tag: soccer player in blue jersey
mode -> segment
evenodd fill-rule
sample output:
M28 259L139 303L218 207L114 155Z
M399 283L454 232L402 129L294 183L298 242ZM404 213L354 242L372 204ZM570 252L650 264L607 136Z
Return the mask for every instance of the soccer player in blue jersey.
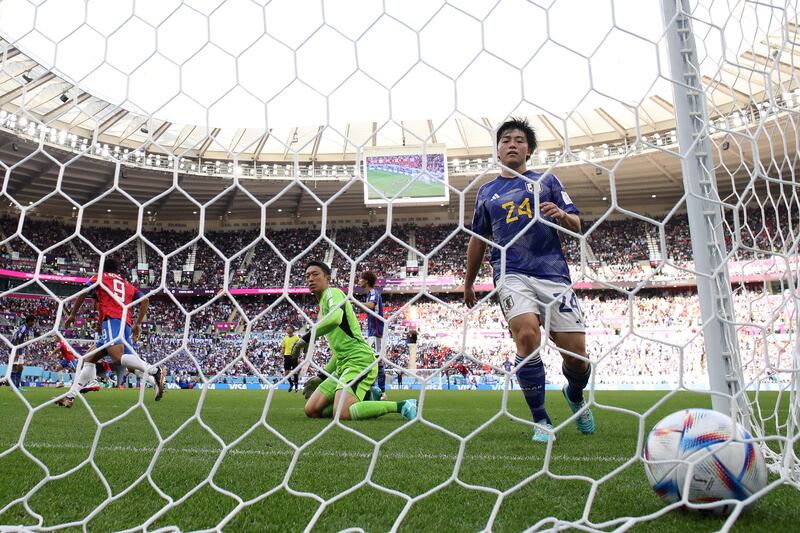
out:
M380 318L383 318L384 312L381 293L375 286L378 277L372 272L368 271L361 274L359 281L359 286L367 292L367 296L365 304L368 309L378 316L368 313L367 322L367 341L370 346L379 358L380 357L382 346L384 323ZM386 400L385 385L386 381L384 361L381 359L378 365L378 375L375 383L380 390L380 400Z
M12 340L13 344L19 345L37 336L35 327L36 319L34 315L27 315L25 321L13 335ZM24 392L24 390L21 386L21 380L24 369L24 360L26 349L25 347L19 347L17 350L15 361L12 367L11 378L11 382L19 391Z
M548 442L552 436L552 424L545 407L545 369L538 351L541 344L540 328L549 322L550 337L563 355L562 370L568 382L562 391L572 413L580 413L575 423L583 434L593 434L595 427L593 415L584 403L583 392L590 379L591 368L586 360L585 327L581 309L571 285L570 273L562 251L558 229L541 222L545 220L576 233L581 231L579 213L559 180L552 174L542 174L527 170L526 163L536 147L536 135L525 119L512 119L501 125L497 132L497 153L503 167L500 175L479 188L471 231L501 246L507 246L504 263L500 249L492 247L491 262L501 308L510 327L517 350L515 364L519 383L535 423L533 441ZM477 303L473 286L487 247L486 242L473 235L468 246L464 293L465 304L471 308ZM537 206L540 212L538 218L533 214Z

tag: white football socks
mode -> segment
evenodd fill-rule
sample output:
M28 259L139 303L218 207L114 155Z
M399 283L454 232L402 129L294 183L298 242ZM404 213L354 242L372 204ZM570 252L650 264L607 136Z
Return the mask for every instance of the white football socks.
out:
M120 361L123 366L135 371L139 371L143 374L153 374L157 371L157 367L152 367L145 362L136 354L124 354Z
M138 378L145 380L144 381L148 384L155 388L156 384L155 379L153 375L146 372L143 372L139 370L134 371Z
M77 373L67 396L71 398L75 398L76 394L89 383L96 378L96 366L94 363L84 362L79 373Z

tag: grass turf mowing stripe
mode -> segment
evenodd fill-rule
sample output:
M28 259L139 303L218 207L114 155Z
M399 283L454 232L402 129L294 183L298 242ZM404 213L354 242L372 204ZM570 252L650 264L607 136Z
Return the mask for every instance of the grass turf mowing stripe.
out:
M551 461L593 462L606 462L619 463L627 461L631 457L619 456L583 456L559 455L555 454L551 456ZM443 453L438 454L424 453L402 453L381 451L380 456L396 459L455 459L458 455ZM228 455L283 456L291 456L294 452L290 450L266 449L241 449L233 448L228 451ZM370 458L373 454L366 452L336 451L306 451L302 454L312 457L329 457ZM25 449L84 449L88 452L90 447L68 443L55 443L33 442L24 444ZM495 454L473 454L468 452L463 455L471 459L517 461L530 459L529 455ZM164 447L160 453L217 454L221 452L221 448ZM156 453L157 447L115 446L97 446L96 451L124 452L137 453ZM17 443L2 444L2 451L10 448Z
M503 417L473 434L502 407L501 391L425 391L424 419L452 433L421 424L410 424L383 445L370 479L379 485L415 498L448 481L455 470L461 437L469 437L456 481L416 502L399 527L401 531L444 530L483 530L497 500L495 495L459 486L458 482L505 492L523 481L524 485L504 499L491 531L522 531L549 517L579 522L591 498L588 519L595 523L632 516L655 515L664 506L647 481L641 461L634 461L641 428L645 432L664 416L685 407L711 407L708 395L678 393L663 402L664 392L596 392L596 401L631 411L626 413L597 407L598 433L587 439L570 423L560 430L545 474L524 482L543 468L546 448L530 441L531 426ZM291 490L315 494L325 500L335 498L366 478L375 447L354 432L379 441L405 423L396 415L329 428L329 422L305 418L302 397L270 391L206 391L201 405L199 392L171 390L163 402L156 403L146 394L144 404L162 436L170 435L188 419L200 416L205 426L195 421L183 427L154 459L158 439L145 412L138 408L101 431L93 463L59 480L51 479L27 498L31 509L44 517L45 528L83 519L106 499L106 490L92 467L97 466L115 494L127 489L152 465L152 483L175 500L206 481L223 448L210 432L229 443L260 422L268 398L267 427L258 427L224 456L212 478L215 485L248 501L287 482ZM26 447L57 476L88 459L97 427L82 401L69 411L48 405L32 414L8 388L0 388L0 449L11 452L0 460L0 507L26 495L44 477L42 471L15 446L28 416ZM314 530L333 531L356 527L373 532L390 530L406 501L366 486L331 503L319 518ZM226 530L304 531L320 504L282 489L262 502L241 510ZM150 530L172 527L183 530L214 528L237 503L207 486L152 524ZM137 527L166 504L150 483L142 484L87 522L87 530L109 531ZM755 531L767 524L776 531L796 529L800 490L784 485L760 500L753 510L737 520L735 531ZM653 521L637 524L635 531L661 533L719 530L725 520L692 513L671 512ZM106 390L84 397L101 423L113 419L138 402L139 390ZM35 524L35 520L21 504L0 515L0 524ZM571 414L559 391L548 392L548 408L559 423ZM520 393L507 395L510 414L527 421L530 414ZM787 412L788 400L775 394L761 394L760 406ZM59 391L30 389L24 396L35 407L53 398ZM419 396L417 391L392 391L393 400ZM592 495L590 479L598 480L612 473ZM291 468L296 446L307 445ZM638 414L661 402L643 421ZM277 438L271 431L279 431L293 446Z

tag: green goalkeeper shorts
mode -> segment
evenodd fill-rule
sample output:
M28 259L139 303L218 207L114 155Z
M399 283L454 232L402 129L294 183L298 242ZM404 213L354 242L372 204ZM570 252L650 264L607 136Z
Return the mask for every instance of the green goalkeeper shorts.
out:
M350 392L360 401L363 401L366 394L375 381L378 371L377 365L374 365L367 373L362 375L363 368L352 369L346 368L330 377L326 378L319 386L317 390L324 394L332 402L337 391L343 388L345 384L349 385Z

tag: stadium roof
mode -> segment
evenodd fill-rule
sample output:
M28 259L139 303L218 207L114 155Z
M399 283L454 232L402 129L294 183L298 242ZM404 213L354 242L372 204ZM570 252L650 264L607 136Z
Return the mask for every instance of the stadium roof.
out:
M62 147L48 148L46 156L37 145L0 129L0 161L17 165L9 175L7 193L25 206L47 198L37 211L52 216L70 216L74 206L58 193L52 196L57 186L78 205L91 205L85 217L107 221L137 219L137 207L126 195L144 204L142 215L157 222L179 221L189 223L200 220L201 205L206 205L205 220L213 222L226 217L239 220L256 220L264 214L268 220L302 218L304 222L321 220L320 206L308 191L325 201L344 190L328 207L328 216L342 217L363 216L365 212L362 182L347 178L303 179L303 187L290 177L267 179L240 178L236 188L232 177L207 176L139 166L126 166L95 155L78 156ZM609 209L614 193L618 208L648 214L657 214L670 209L680 201L684 193L680 158L675 156L676 145L668 142L662 146L633 146L624 160L613 154L589 163L584 161L560 162L554 170L584 214L597 215ZM720 196L730 204L736 204L739 194L744 194L745 202L755 191L749 188L753 171L779 177L799 164L792 148L799 141L788 113L773 114L758 127L749 123L736 128L737 135L720 133L712 137ZM478 163L450 167L450 184L456 190L464 190L471 185L464 196L464 214L469 220L477 191L476 178L481 183L498 173L486 159ZM403 206L400 216L424 217L432 221L454 219L452 215L434 206ZM448 209L459 212L458 196L451 194ZM739 134L755 135L756 143L738 142ZM116 184L123 193L116 191L97 199ZM250 199L250 194L261 203L270 202L265 209ZM177 182L186 194L172 188ZM608 169L614 169L613 187ZM535 167L542 171L549 166L540 164ZM757 152L761 157L760 163L753 158Z
M70 134L120 146L192 157L273 162L291 161L296 153L301 161L338 162L354 161L357 146L416 144L428 140L446 144L451 158L490 155L493 128L509 114L529 116L545 149L597 145L673 129L672 95L657 2L623 1L558 1L549 10L523 1L481 2L387 1L385 14L381 2L324 3L317 2L273 1L262 9L252 2L94 2L48 1L34 9L28 2L8 0L0 4L0 32L5 59L0 77L0 109L22 114ZM785 89L792 83L795 49L775 49L764 35L797 26L782 19L783 12L741 1L733 11L719 2L694 2L695 26L712 117L745 107L774 84Z

